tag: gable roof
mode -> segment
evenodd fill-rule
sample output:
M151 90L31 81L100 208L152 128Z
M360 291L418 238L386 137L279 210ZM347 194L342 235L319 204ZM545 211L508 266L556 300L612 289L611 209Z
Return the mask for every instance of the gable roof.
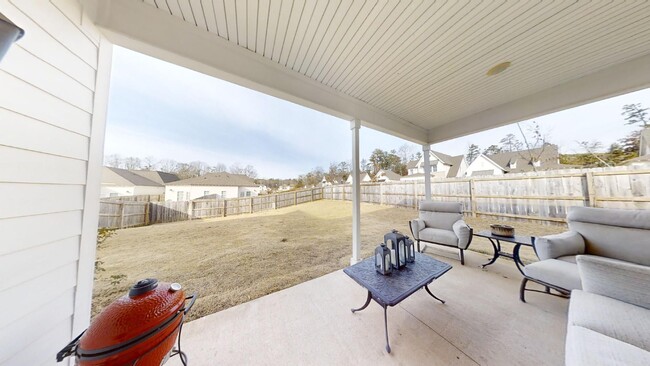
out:
M395 172L390 170L382 170L384 169L377 171L377 176L381 174L387 178L387 179L392 180L398 181L400 180L402 176Z
M506 172L513 173L533 171L532 163L530 160L530 156L536 157L539 156L539 160L541 163L539 170L557 169L565 166L558 163L559 153L557 145L551 144L547 144L544 146L539 148L527 150L509 152L505 152L489 155L487 155L488 158ZM510 168L511 162L516 164L515 168Z
M101 183L105 185L122 186L142 186L163 187L163 185L146 178L140 175L134 173L128 170L110 167L104 167L102 173L102 179Z
M438 158L439 161L446 165L452 165L455 160L457 156L452 157L452 156L436 151L432 150L430 150L430 155L433 155ZM423 156L419 159L418 159L407 162L407 169L409 169L416 168L421 159L422 160L423 160Z
M447 174L448 178L452 177L456 177L460 168L461 165L464 159L464 155L459 155L451 157L450 156L449 161L451 166Z
M181 180L177 175L160 171L140 170L131 170L131 172L153 181L158 183L162 185L176 181Z
M232 186L257 187L258 185L248 176L241 174L233 174L222 172L217 173L209 173L202 176L185 179L169 183L166 185L179 186Z

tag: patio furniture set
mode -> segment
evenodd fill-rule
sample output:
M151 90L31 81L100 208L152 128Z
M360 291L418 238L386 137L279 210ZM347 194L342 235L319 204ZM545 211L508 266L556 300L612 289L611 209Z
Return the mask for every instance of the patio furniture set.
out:
M460 203L421 201L418 218L408 222L419 252L423 252L430 244L459 248L460 265L464 265L464 253L475 236L489 239L495 254L483 267L493 264L500 256L512 259L523 277L520 289L520 300L525 303L525 291L538 292L572 299L569 306L565 360L567 365L617 364L626 365L650 365L650 211L571 207L567 215L568 231L560 234L540 237L518 236L508 237L496 235L489 231L474 232L462 219L462 208ZM423 287L437 301L446 303L431 292L428 285L449 271L453 266L418 253L414 264L385 276L374 270L374 259L370 258L345 269L344 272L368 291L367 300L361 308L352 309L352 313L365 309L372 299L384 308L386 350L390 353L387 324L387 307L395 306ZM537 262L525 265L518 254L522 246L532 247L539 258ZM500 245L502 241L514 244L513 253L505 252ZM544 290L526 288L529 281L543 286Z

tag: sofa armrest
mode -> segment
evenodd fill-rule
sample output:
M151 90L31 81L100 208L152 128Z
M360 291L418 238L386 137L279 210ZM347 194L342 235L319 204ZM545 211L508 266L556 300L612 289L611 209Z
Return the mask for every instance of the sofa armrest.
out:
M424 221L418 218L419 219L416 219L410 220L409 224L412 235L414 239L419 240L419 232L425 228L425 224Z
M467 249L472 239L473 230L462 220L458 220L452 225L452 229L458 238L459 239L458 244L459 249Z
M650 309L650 267L614 259L589 255L579 255L576 259L583 289L588 292L612 298L648 309Z
M534 246L536 253L540 260L553 259L563 256L583 254L585 250L585 245L583 237L578 232L571 231L558 234L545 236L536 238Z

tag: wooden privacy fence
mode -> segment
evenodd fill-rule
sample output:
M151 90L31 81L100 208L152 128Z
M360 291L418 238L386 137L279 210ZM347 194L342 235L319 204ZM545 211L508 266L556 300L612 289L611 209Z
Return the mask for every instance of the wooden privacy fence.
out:
M472 216L488 216L509 219L564 223L568 207L575 206L634 209L650 209L650 170L634 169L626 167L579 169L468 178L455 178L435 180L431 182L432 200L461 202L466 213ZM413 182L377 183L365 184L361 186L361 198L362 202L417 208L418 202L424 198L424 181ZM347 185L323 187L323 195L324 199L343 200L352 200L352 187Z
M208 199L189 201L143 202L133 202L106 200L100 201L99 227L124 228L154 224L187 220L199 218L222 217L271 210L323 199L323 188L318 188L267 195L227 199Z
M164 193L159 195L144 195L124 196L108 197L102 198L102 200L109 201L117 201L140 202L159 202L164 201Z

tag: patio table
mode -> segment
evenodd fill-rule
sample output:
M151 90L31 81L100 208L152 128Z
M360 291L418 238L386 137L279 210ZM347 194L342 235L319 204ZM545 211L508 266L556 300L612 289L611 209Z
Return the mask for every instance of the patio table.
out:
M534 248L535 237L529 236L515 235L514 237L510 237L495 235L489 230L485 230L472 234L479 237L487 238L493 246L494 252L493 258L492 258L486 263L480 266L483 268L492 264L501 256L512 259L516 265L521 274L524 275L523 270L524 264L521 259L519 253L521 246L529 246ZM515 244L513 249L513 253L509 253L502 250L501 245L501 241L507 242Z
M393 307L423 287L430 296L444 304L445 302L434 295L428 287L431 282L440 277L452 268L452 266L423 254L416 253L414 263L410 263L401 270L395 270L389 275L379 274L374 267L374 256L344 269L345 273L368 291L366 302L361 308L351 309L352 313L365 309L372 299L384 308L384 318L387 353L391 352L388 335L387 322L387 307Z

